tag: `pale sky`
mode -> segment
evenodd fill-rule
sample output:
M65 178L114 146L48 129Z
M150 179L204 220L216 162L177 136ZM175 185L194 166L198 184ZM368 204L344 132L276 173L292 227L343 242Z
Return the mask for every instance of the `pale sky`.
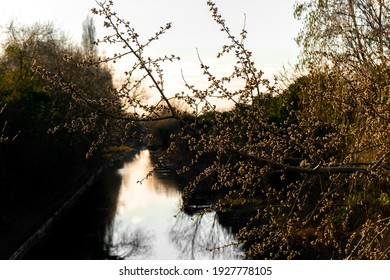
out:
M148 38L167 22L173 22L172 29L155 44L150 52L155 55L174 54L180 56L182 60L175 64L166 66L166 88L178 92L182 86L181 69L189 82L201 83L198 77L202 74L196 52L197 47L203 60L211 65L213 70L217 73L225 71L228 66L223 62L216 62L216 54L226 42L225 36L220 32L218 27L212 20L205 0L114 0L114 8L120 16L131 22L141 36ZM293 0L215 0L222 14L232 31L239 35L244 22L244 14L246 14L246 27L248 31L247 47L253 52L257 67L265 72L270 77L282 68L297 61L298 48L294 40L301 26L293 17ZM0 27L5 27L12 19L21 24L32 24L36 22L52 22L72 38L75 43L81 42L82 24L87 15L92 15L90 9L96 7L95 0L2 0L0 11ZM94 15L98 37L103 36L105 31L102 25L102 19ZM109 55L111 50L106 46L99 49ZM123 72L126 66L124 61L116 72Z

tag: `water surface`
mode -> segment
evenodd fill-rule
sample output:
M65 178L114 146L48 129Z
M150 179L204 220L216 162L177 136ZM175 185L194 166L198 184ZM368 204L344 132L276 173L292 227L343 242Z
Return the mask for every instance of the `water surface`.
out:
M202 216L190 215L179 211L181 203L181 194L173 177L156 174L146 179L142 180L152 168L153 164L148 150L143 150L130 162L124 163L123 167L117 171L121 176L122 180L118 200L116 216L113 222L113 233L108 235L112 243L112 254L127 258L158 259L237 259L241 253L236 247L230 246L220 250L212 250L236 241L230 229L222 226L218 221L216 213L209 213ZM128 241L134 240L136 244L142 247L138 252L133 246L122 246Z
M153 169L152 156L148 150L141 150L131 159L117 164L106 170L85 200L61 223L52 235L43 244L32 251L28 258L33 259L168 259L238 259L242 253L241 249L236 246L224 246L236 242L236 238L229 227L221 225L215 212L209 213L202 216L180 212L181 194L174 176L169 173L157 173L145 179L146 174ZM194 209L203 205L189 205Z

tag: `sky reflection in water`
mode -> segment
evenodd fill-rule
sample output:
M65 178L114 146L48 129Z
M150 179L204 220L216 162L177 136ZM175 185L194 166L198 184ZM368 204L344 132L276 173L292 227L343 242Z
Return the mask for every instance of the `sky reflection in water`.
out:
M240 258L241 250L235 246L230 246L220 250L211 250L236 241L233 233L228 229L219 224L216 213L209 213L201 217L191 216L179 211L181 200L181 195L176 186L176 182L172 178L155 175L139 183L152 168L153 164L148 150L142 150L132 161L124 164L122 169L118 170L122 178L122 183L117 206L117 213L112 227L108 231L106 238L110 248L110 254L127 259L235 259Z

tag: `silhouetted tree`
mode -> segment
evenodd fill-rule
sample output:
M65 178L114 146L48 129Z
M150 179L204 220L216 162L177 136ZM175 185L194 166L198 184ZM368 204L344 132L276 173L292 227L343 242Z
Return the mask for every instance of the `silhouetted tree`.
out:
M90 55L97 55L97 46L95 45L96 35L96 29L94 21L92 17L91 16L87 16L82 25L82 46L85 53L85 54Z

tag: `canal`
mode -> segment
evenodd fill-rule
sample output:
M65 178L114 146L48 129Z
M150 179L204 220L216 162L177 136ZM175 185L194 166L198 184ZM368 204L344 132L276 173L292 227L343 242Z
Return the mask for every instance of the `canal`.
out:
M243 251L237 246L224 246L237 241L231 229L222 225L219 221L217 213L213 212L201 216L180 211L182 196L176 180L173 174L161 172L145 179L146 174L153 169L153 161L149 150L142 150L129 159L115 164L104 172L90 193L63 221L48 238L28 255L27 259L137 259L141 260L152 259L239 259ZM203 205L189 205L197 209Z

